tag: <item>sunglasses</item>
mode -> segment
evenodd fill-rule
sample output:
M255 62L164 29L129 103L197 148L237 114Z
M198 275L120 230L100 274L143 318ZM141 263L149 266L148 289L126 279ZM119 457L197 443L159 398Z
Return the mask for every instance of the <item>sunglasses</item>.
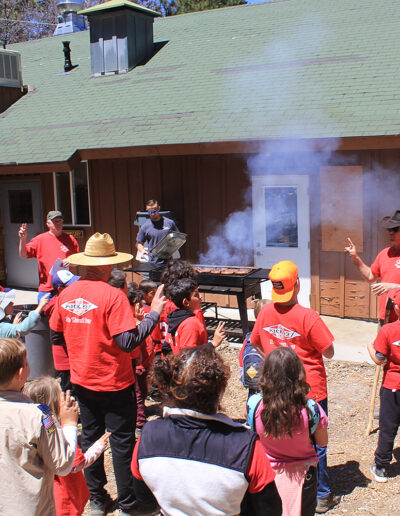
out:
M399 231L400 231L400 225L399 227L391 228L387 229L388 232L392 232L395 233Z
M159 210L158 208L150 211L148 210L147 212L149 215L157 213Z

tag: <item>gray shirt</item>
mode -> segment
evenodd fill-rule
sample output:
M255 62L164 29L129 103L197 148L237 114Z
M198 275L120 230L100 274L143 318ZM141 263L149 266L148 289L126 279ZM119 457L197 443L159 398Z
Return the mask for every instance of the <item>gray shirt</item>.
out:
M174 221L166 217L161 216L160 220L156 221L148 220L141 226L137 236L137 242L142 243L148 243L148 249L150 254L151 251L161 239L165 237L169 232L174 231L179 231ZM166 262L149 254L149 258L150 263L161 263Z

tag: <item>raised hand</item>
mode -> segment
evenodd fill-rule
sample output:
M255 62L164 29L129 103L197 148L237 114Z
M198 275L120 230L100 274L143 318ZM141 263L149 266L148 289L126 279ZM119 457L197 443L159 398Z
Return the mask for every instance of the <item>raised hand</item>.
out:
M220 322L217 327L214 334L213 338L211 342L214 347L215 348L219 346L223 341L226 335L227 334L223 331L225 326L225 322Z
M164 285L160 285L157 289L152 302L151 305L151 310L153 310L160 314L161 314L163 310L167 300L165 296L163 295Z
M357 250L355 245L351 240L349 237L347 238L349 245L344 248L344 249L348 254L350 257L357 256Z

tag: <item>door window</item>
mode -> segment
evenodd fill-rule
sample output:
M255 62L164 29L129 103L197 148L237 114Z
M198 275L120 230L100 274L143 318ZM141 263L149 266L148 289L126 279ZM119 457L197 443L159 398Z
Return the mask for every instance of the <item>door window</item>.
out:
M24 223L33 224L32 190L12 190L8 190L8 195L9 215L10 223L20 224Z
M298 247L297 191L296 187L283 187L269 186L265 187L266 237L266 247Z

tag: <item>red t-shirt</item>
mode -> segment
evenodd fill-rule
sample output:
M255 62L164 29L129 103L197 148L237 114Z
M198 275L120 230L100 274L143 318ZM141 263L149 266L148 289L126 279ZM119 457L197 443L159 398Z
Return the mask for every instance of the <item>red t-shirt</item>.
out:
M378 352L382 353L387 357L387 361L384 367L384 372L382 385L386 388L400 390L400 320L382 326L374 342L374 349Z
M52 350L53 360L54 366L57 371L64 371L70 369L68 356L63 346L57 345L52 345ZM57 296L53 296L47 304L43 309L43 313L46 317L50 319L55 307L57 300Z
M133 384L134 378L130 355L119 348L112 336L128 331L136 327L135 319L127 296L119 289L113 287L103 281L81 279L68 287L60 293L50 321L51 330L64 333L70 363L71 377L71 382L95 391L114 391L121 390Z
M55 475L53 489L54 498L57 516L81 516L84 510L86 504L89 499L90 495L83 473L83 470L63 476ZM73 466L75 467L85 460L85 458L78 444L77 446L75 458Z
M382 282L396 283L400 285L400 250L397 250L393 247L387 247L379 253L371 266L371 271L375 276L380 278ZM385 315L387 298L387 294L383 294L379 296L379 319L385 319ZM389 320L390 322L395 321L397 317L392 308Z
M305 369L307 382L311 388L309 397L318 401L327 398L327 387L326 374L322 354L327 349L334 343L334 337L320 317L314 310L298 305L285 306L274 302L263 307L257 318L251 337L251 343L261 348L266 355L278 346L291 347L302 361Z
M58 258L62 260L71 255L79 252L79 246L75 238L71 235L63 233L58 237L49 232L45 232L34 237L25 246L28 258L36 258L38 262L39 282L39 286L38 290L42 292L49 292L53 290L51 282L52 278L49 273L54 263Z
M200 346L208 342L208 337L207 330L204 324L201 323L198 317L192 316L184 320L178 327L173 338L171 334L167 333L166 340L169 343L174 354L178 354L182 349Z

